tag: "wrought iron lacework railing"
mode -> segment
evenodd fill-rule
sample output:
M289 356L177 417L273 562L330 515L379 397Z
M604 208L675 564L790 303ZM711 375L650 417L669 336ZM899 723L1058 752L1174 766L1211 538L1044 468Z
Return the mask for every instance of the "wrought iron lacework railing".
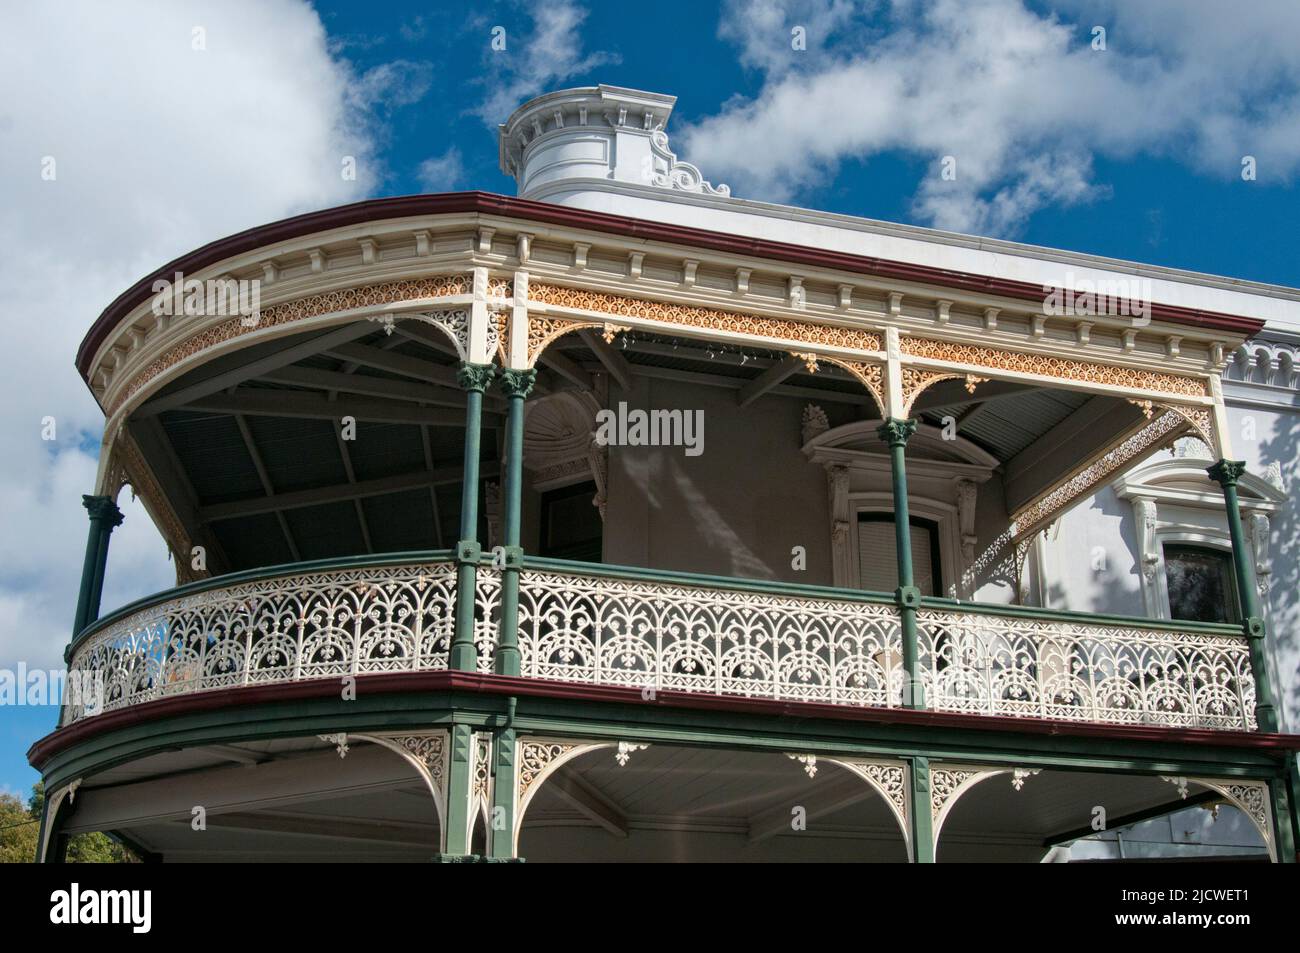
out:
M901 653L901 635L894 607L879 603L838 601L555 572L524 571L521 580L520 643L524 676L658 689L888 707L901 688L901 672L888 661Z
M1101 624L924 608L918 610L919 663L932 708L950 711L1114 723L1254 730L1254 686L1246 643L1240 635L1144 627L1137 620L1130 626Z
M905 686L899 616L891 601L878 596L841 596L833 591L532 560L520 577L520 645L523 677L663 690L885 708L901 706ZM380 672L445 669L453 628L456 571L451 561L425 561L272 575L177 596L106 621L75 647L68 682L95 680L103 689L64 706L64 724L128 705L174 695L251 685ZM1127 724L1254 730L1254 689L1245 639L1230 630L1015 610L926 605L918 611L919 675L930 708L947 711ZM501 574L484 565L478 571L475 633L480 671L491 671Z
M524 675L582 682L851 705L896 707L902 704L904 684L899 617L893 604L677 584L555 571L525 571L521 583L521 645ZM918 611L919 675L929 706L938 710L1115 723L1253 729L1254 693L1246 644L1238 635L1179 631L1133 621L1131 626L1035 619L1022 614L924 608Z
M67 682L79 688L64 707L63 724L129 705L174 695L261 684L383 672L445 669L453 630L456 567L448 561L417 564L341 569L255 579L222 588L210 588L155 604L115 620L76 647ZM487 570L479 573L476 628L480 670L490 670L494 628L490 621L499 588L498 575Z

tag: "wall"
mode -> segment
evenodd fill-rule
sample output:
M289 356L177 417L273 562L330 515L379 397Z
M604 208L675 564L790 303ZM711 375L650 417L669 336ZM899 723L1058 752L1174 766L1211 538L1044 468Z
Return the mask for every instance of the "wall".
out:
M686 456L683 447L610 447L605 559L611 563L748 578L830 585L831 579L828 497L825 472L802 455L800 433L803 400L766 396L743 408L737 407L734 390L636 376L630 393L611 389L611 407L625 400L630 409L703 410L703 452L697 457ZM807 548L807 569L798 572L791 567L793 546Z

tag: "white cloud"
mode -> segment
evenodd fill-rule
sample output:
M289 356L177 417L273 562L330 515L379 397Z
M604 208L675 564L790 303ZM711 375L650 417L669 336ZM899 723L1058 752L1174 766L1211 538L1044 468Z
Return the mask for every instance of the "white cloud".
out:
M294 213L365 198L383 177L374 150L386 110L420 97L430 82L427 67L405 62L384 65L362 75L332 54L316 11L300 0L161 5L141 2L9 5L0 33L0 208L0 310L6 366L0 385L5 411L0 420L0 500L0 665L55 666L70 633L88 525L80 497L93 490L96 450L104 419L72 365L78 343L101 309L142 274L207 241ZM174 583L174 572L144 510L125 493L120 501L127 522L114 533L103 609ZM57 419L58 442L40 440L41 418ZM41 180L42 160L49 155L56 162L54 181ZM344 157L356 157L357 179L342 178ZM205 50L193 49L194 27L202 27Z
M724 12L718 34L739 46L741 62L764 73L759 94L727 103L719 113L681 131L685 156L713 178L729 180L738 195L786 202L833 176L840 162L895 150L927 159L927 171L914 196L913 213L938 227L997 234L1014 234L1039 209L1088 201L1099 195L1091 172L1094 157L1148 153L1174 157L1221 179L1239 174L1242 155L1257 155L1261 181L1285 180L1300 168L1300 50L1291 40L1300 30L1300 5L1281 0L1253 4L1250 14L1206 0L1150 0L1140 4L1060 0L1060 14L1040 15L1016 0L875 3L850 13L839 0L803 3L774 0L736 0ZM808 51L790 50L790 27L808 23ZM1092 49L1092 25L1106 26L1107 49ZM943 156L956 159L957 179L945 181L940 174Z
M485 98L475 112L492 128L503 121L523 102L541 93L551 91L570 79L600 66L619 62L618 56L607 52L583 53L581 26L589 13L572 0L539 0L528 7L534 28L530 34L520 35L509 21L498 25L506 28L504 50L489 49L485 56L485 75L480 82L486 87ZM485 46L491 39L490 33L484 37Z
M461 153L459 149L453 146L442 155L425 159L418 167L417 176L423 190L427 192L437 192L452 191L463 181L465 172Z
M399 35L408 42L416 42L425 38L428 31L428 25L423 15L416 15L411 21L405 22L399 26Z

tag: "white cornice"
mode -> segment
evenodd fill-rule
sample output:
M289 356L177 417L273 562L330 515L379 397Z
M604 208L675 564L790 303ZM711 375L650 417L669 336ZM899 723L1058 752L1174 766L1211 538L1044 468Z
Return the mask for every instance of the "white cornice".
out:
M569 206L862 255L946 268L1035 284L1065 286L1066 270L1078 280L1146 279L1152 281L1152 299L1165 304L1255 317L1291 330L1300 330L1300 289L1021 243L762 202L687 192L667 192L629 183L592 178L559 181L530 191L528 198Z

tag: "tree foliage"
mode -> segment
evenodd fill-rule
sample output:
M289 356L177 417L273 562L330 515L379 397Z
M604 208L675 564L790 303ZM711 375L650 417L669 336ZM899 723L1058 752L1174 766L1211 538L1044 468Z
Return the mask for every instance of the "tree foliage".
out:
M0 863L26 863L35 861L44 797L43 785L39 783L33 786L32 796L25 806L19 797L0 793ZM69 844L66 860L71 863L125 863L138 862L137 855L102 832L73 835Z

